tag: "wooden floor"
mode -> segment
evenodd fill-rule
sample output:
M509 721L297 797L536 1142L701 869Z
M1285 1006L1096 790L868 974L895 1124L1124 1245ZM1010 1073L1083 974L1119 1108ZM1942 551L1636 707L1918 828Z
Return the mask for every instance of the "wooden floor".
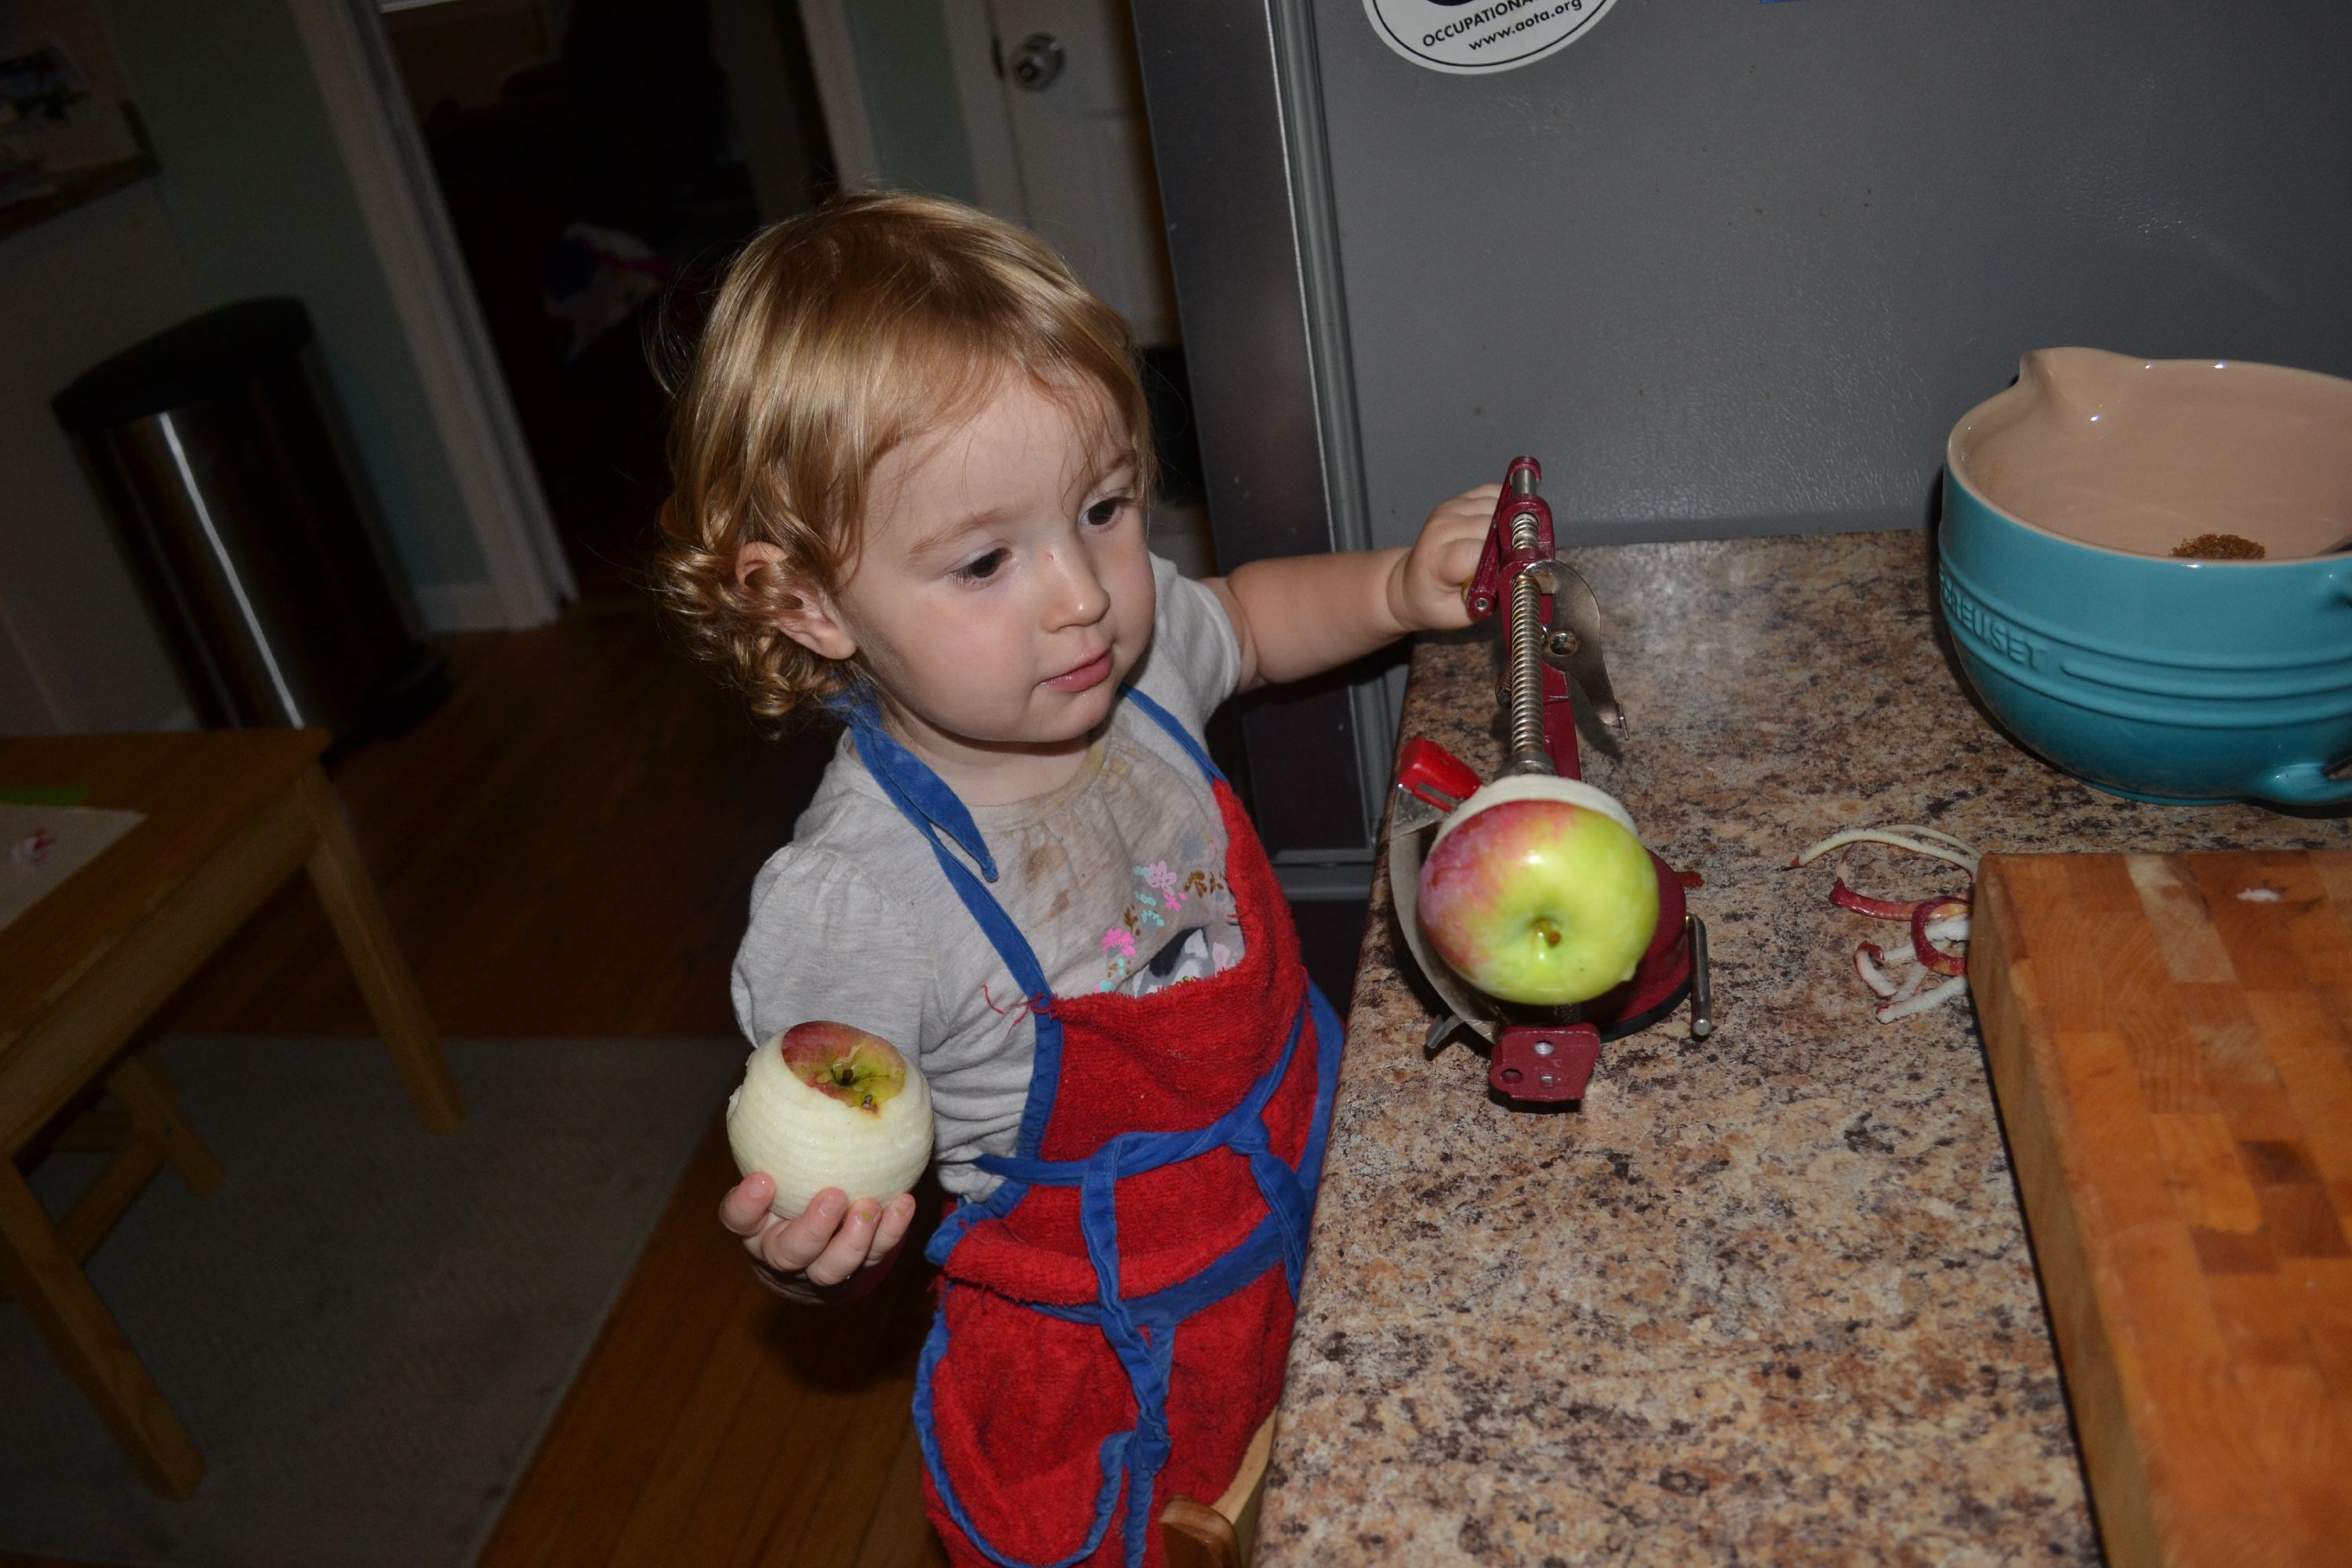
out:
M596 598L542 630L451 638L454 695L411 734L362 749L332 773L431 1011L450 1037L732 1036L726 980L753 871L787 832L822 766L822 746L762 742L723 693L686 665L648 614L628 599ZM583 1370L480 1560L488 1568L642 1563L884 1568L945 1563L923 1515L908 1406L927 1306L927 1269L903 1267L877 1300L850 1312L790 1307L761 1289L714 1211L734 1172L715 1118ZM372 1035L374 1031L319 910L298 879L168 1009L163 1028L195 1034ZM42 1560L0 1555L5 1568L53 1568Z

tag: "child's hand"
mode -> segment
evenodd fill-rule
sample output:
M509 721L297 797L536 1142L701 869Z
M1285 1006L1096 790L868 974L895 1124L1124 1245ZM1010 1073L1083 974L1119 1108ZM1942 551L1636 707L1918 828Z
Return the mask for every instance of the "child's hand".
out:
M866 1197L851 1203L838 1187L821 1190L802 1215L788 1221L770 1211L775 1183L766 1173L753 1173L730 1190L721 1201L720 1217L725 1228L742 1238L765 1282L779 1294L802 1302L824 1302L855 1299L877 1283L911 1223L916 1205L911 1194L900 1194L883 1205Z
M1388 585L1389 608L1406 631L1450 630L1471 624L1465 592L1476 568L1501 487L1490 482L1442 503L1428 518L1414 545L1395 563Z

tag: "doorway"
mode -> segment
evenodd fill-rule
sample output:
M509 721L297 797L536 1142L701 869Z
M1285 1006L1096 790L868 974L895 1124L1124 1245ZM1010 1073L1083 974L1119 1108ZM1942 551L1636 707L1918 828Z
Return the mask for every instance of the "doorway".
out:
M843 184L922 190L964 201L1034 231L1063 256L1078 278L1127 318L1139 344L1163 478L1154 506L1152 547L1195 578L1215 572L1175 299L1128 0L798 0L824 115Z
M833 163L794 0L380 0L384 30L551 514L583 598L631 595L655 544L655 514L668 488L662 445L667 402L654 364L663 339L689 336L704 286L734 247L761 226L810 207L835 184Z

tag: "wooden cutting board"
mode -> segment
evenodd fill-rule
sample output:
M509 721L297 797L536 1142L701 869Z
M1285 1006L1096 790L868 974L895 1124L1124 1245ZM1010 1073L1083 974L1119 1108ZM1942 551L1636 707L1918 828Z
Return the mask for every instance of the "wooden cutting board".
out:
M2352 1564L2352 851L1986 857L1979 880L1969 971L2109 1560L2114 1564Z

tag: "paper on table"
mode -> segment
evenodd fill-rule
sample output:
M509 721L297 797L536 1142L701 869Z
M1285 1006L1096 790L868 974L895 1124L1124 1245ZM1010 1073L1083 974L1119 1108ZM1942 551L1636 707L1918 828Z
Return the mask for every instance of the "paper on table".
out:
M124 810L79 807L70 808L0 803L0 929L4 929L37 900L89 862L143 819L142 814ZM30 865L11 851L41 831L55 839L41 858Z

